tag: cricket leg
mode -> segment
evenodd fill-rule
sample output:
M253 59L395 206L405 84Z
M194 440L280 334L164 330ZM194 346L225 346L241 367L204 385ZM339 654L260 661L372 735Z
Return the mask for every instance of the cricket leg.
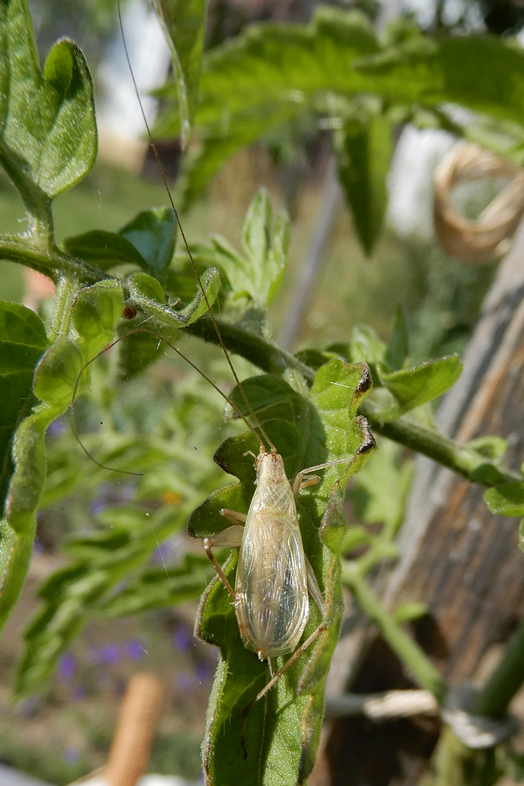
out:
M245 728L247 717L253 706L267 694L274 686L280 678L318 637L327 627L326 623L322 622L317 628L294 652L279 671L273 673L274 667L270 664L271 679L242 712L242 725L241 744L244 754L244 758L247 758L247 751L245 743Z
M306 555L305 559L306 563L306 571L308 590L311 596L315 602L324 619L325 617L325 602L317 580L316 576L310 563Z
M241 545L244 528L242 525L237 524L232 526L212 537L207 537L203 539L203 546L204 550L214 567L220 579L223 583L234 602L236 600L235 593L216 558L212 552L212 547L237 547ZM236 513L233 511L226 511L229 513ZM239 516L245 515L243 514L236 514Z
M306 470L298 473L295 479L292 487L295 499L296 500L298 496L299 491L303 489L321 482L321 478L318 476L313 476L309 478L305 479L303 478L304 472L309 472Z
M227 519L233 523L238 523L245 524L247 518L247 514L236 511L229 509L221 509L219 512L221 516Z
M305 469L300 472L295 480L295 485L300 477L302 483L302 476L307 475L320 470L327 469L334 466L345 464L349 466L357 460L358 456L368 452L377 446L374 437L370 434L366 424L366 433L364 441L359 448L356 454L347 458L339 459L313 466Z

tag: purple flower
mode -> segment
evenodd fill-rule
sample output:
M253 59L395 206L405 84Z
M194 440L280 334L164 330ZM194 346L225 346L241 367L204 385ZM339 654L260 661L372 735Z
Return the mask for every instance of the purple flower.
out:
M117 496L119 500L123 502L130 501L134 499L136 493L136 489L134 483L125 483L118 491Z
M75 671L75 661L73 655L70 653L65 653L60 660L58 668L58 677L59 681L64 682L69 682L73 679Z
M31 717L35 712L37 708L38 704L38 696L33 695L22 702L18 707L18 713L24 717Z
M70 765L74 765L79 761L81 753L79 749L75 748L70 748L63 752L63 760L66 764Z
M211 675L211 669L207 663L202 662L197 665L195 670L196 678L198 679L199 683L206 682L210 679Z
M36 538L33 544L33 556L42 554L45 550L43 544L38 541ZM38 513L37 515L37 522L38 520Z
M177 686L181 691L186 692L191 692L194 687L194 676L186 672L176 672L174 676L174 681Z
M98 654L98 662L108 665L113 665L117 664L120 660L121 654L119 646L115 644L108 644L101 648Z
M126 651L128 657L133 660L141 660L147 653L143 645L140 640L134 639L127 644Z
M156 565L164 563L166 557L168 557L171 549L169 543L163 543L157 547L157 548L152 554L151 558L151 562Z
M61 436L67 427L62 418L57 418L49 425L46 432L49 437L55 438Z
M172 641L174 649L183 650L187 650L191 646L192 642L192 638L189 633L185 627L180 627L175 630L173 636Z
M101 499L95 499L90 503L89 508L89 512L93 515L97 515L104 512L106 510L107 506L106 502Z
M85 691L82 687L78 686L76 686L71 689L70 693L70 697L72 701L81 701L84 697L85 699Z

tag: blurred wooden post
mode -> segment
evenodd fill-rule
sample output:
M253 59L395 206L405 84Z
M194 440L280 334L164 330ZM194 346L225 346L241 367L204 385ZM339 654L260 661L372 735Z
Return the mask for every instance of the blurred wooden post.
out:
M524 617L524 556L518 548L518 519L491 515L483 500L484 489L421 456L416 459L416 474L406 518L399 540L401 557L393 572L378 589L388 609L408 600L427 603L430 612L413 625L412 633L453 687L473 679L483 659L493 645L507 641L517 623ZM500 267L464 356L465 369L462 377L443 402L438 419L441 430L462 442L489 433L508 439L507 465L518 470L524 457L524 223L521 223L512 247ZM439 724L435 720L416 717L382 724L355 717L334 722L325 736L323 756L310 780L311 786L343 786L364 783L374 786L413 786L419 782L438 740ZM360 637L353 630L354 647L345 653L353 663L351 690L359 694L414 687L410 676L377 633L362 620Z
M149 758L150 748L163 698L163 687L161 681L154 675L146 672L136 674L130 679L123 701L104 776L108 786L136 786L137 781L143 773Z

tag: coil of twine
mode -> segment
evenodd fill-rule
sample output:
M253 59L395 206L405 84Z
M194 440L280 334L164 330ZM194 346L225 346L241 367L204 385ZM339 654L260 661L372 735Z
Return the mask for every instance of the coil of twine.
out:
M508 251L513 236L524 212L524 170L474 144L463 141L458 143L442 161L435 171L434 219L436 232L439 242L448 254L468 264L484 264L498 258ZM511 181L482 212L476 220L468 220L458 212L451 202L451 190L460 182L466 182L487 177L491 178L510 177Z

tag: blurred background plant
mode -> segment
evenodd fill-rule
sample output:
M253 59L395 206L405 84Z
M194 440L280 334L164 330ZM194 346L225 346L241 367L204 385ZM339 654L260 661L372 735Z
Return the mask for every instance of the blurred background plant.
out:
M215 664L214 652L191 636L195 604L211 574L197 546L186 545L182 533L189 512L224 480L211 457L224 432L222 400L167 352L145 379L139 375L116 391L112 383L118 368L110 353L96 363L94 392L76 404L76 421L84 445L103 465L146 473L141 477L123 478L97 466L76 446L68 416L53 422L47 434L49 476L38 524L35 564L23 597L0 646L0 760L57 784L67 783L104 762L125 680L139 661L166 681L168 707L152 757L151 770L196 779L200 773L199 750L206 701ZM360 98L346 103L328 90L329 99L315 95L310 103L295 95L298 110L290 117L235 141L235 151L210 163L214 176L198 178L198 156L189 156L179 189L189 209L182 220L190 241L218 232L237 247L248 204L262 183L277 207L286 207L293 221L287 280L269 312L268 331L281 332L294 299L315 224L325 202L332 134L342 176L345 154L356 153L350 142L369 133L369 118L387 121L369 158L383 153L379 173L369 170L367 183L341 182L353 214L335 196L314 287L302 305L299 326L290 341L294 347L320 348L349 338L362 321L387 341L398 302L404 306L409 326L411 363L463 350L496 270L496 259L491 266L465 266L447 256L436 243L431 223L431 172L460 133L482 133L487 140L501 139L472 114L462 117L421 102L396 114L387 105ZM92 547L95 564L97 543L136 546L135 539L145 516L152 526L142 537L139 559L105 606L87 601L82 630L66 650L44 693L32 696L30 680L23 690L28 695L15 711L9 707L9 675L20 647L21 630L36 607L34 589L51 568L64 568L63 584L40 591L48 610L67 587L67 568L85 546ZM114 232L139 210L167 202L164 191L146 157L143 178L137 174L136 155L131 156L133 171L111 165L111 132L94 169L74 190L55 200L57 240L97 228ZM404 21L389 28L392 44L421 34L490 32L505 36L518 34L524 21L520 2L384 3L363 0L350 5L382 33L389 18ZM395 549L380 551L380 537L389 547L400 524L412 473L407 452L385 440L374 470L384 479L378 490L365 469L353 482L347 511L355 529L348 547L379 551L381 560L393 558ZM59 34L75 39L98 68L97 90L105 100L111 93L104 64L118 39L115 3L103 0L88 4L34 1L32 6L40 51L45 53ZM315 2L219 2L210 3L205 47L215 64L227 56L230 40L243 47L246 24L263 20L310 25ZM24 207L7 177L0 176L0 211L3 233L20 231ZM233 87L211 89L204 76L203 106L211 119L200 125L200 163L210 138L207 134ZM157 132L168 139L179 134L178 113L171 106L173 84L159 91ZM493 198L493 181L463 189L459 196L461 211L474 219ZM21 302L28 296L21 267L1 261L2 299ZM226 366L213 350L199 351L199 363L220 387L228 388ZM523 133L514 118L505 118L507 138L499 144L518 161ZM180 144L166 144L162 151L168 172L180 169ZM376 207L373 227L359 213L359 195L369 186L368 215ZM121 4L128 17L144 12L134 0ZM168 573L170 594L155 592L155 584ZM387 134L398 144L385 152L380 149ZM184 339L185 352L193 357L194 339ZM37 307L48 320L49 304L44 298ZM193 605L171 607L185 596ZM420 172L409 179L409 164ZM241 375L251 372L246 361ZM332 3L331 10L348 6Z

